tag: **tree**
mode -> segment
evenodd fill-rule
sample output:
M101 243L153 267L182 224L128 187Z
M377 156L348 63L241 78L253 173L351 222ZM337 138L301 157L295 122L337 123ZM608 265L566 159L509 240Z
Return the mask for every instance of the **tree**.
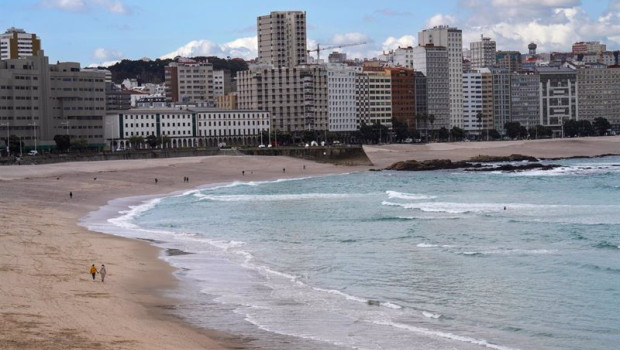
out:
M399 122L396 118L392 118L392 128L396 136L396 140L402 141L403 140L407 139L410 135L407 124L403 122Z
M79 150L84 150L88 147L88 143L87 139L83 138L77 138L71 141L71 147L76 149Z
M593 124L592 125L595 131L598 136L602 136L606 134L609 129L611 129L611 125L607 119L603 117L598 117L593 120Z
M488 137L489 137L494 140L500 139L501 137L500 133L495 129L492 129L487 131L488 133Z
M170 148L171 139L170 137L166 135L161 135L163 136L158 136L158 144L163 145L163 147L168 148Z
M9 138L9 147L11 154L19 154L20 150L23 149L24 144L18 136L14 135L10 135Z
M453 141L460 141L464 139L465 137L465 131L462 129L455 126L450 130L450 136L451 136Z
M152 134L148 136L147 135L146 141L147 145L152 149L156 148L159 144L160 140L153 134Z
M135 150L136 149L137 149L139 145L143 144L144 142L144 138L141 136L132 136L131 138L130 136L129 142Z
M521 126L519 122L506 122L504 126L506 133L509 138L514 139L518 137L521 133Z
M449 137L450 134L447 128L443 127L441 128L440 128L438 132L438 136L439 140L443 141L447 141Z
M56 144L56 148L61 152L66 152L69 148L71 146L71 142L70 137L69 135L64 134L62 135L55 135L54 138L53 138Z
M579 120L577 123L578 132L577 133L578 136L591 136L595 135L595 131L592 125L589 120Z
M571 137L576 136L579 132L579 127L577 121L573 119L568 119L563 122L563 136L566 137Z

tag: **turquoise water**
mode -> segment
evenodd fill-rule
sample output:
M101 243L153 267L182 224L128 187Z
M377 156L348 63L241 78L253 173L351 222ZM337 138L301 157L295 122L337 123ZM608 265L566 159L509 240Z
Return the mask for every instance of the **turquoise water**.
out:
M182 287L176 293L185 300L177 311L193 323L253 337L255 346L284 349L616 349L620 339L620 157L554 161L565 166L554 170L517 173L470 173L461 171L405 172L384 171L256 183L236 183L153 200L136 207L110 222L121 228L120 234L156 240L158 245L190 253L164 257L179 270Z

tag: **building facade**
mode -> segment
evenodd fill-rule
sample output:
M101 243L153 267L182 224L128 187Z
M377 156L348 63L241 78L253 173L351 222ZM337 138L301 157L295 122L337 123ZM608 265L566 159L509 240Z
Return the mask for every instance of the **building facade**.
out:
M213 70L213 93L215 97L219 96L223 96L231 92L232 92L232 79L230 71L226 70Z
M165 69L165 88L166 100L171 103L197 103L199 102L206 103L211 106L215 105L213 66L207 62L200 62L190 59L179 59L179 61L170 63Z
M577 73L573 69L561 67L537 67L536 70L538 72L540 79L539 101L540 105L540 117L541 125L551 127L556 135L563 136L563 123L570 119L579 120L578 107Z
M264 139L270 130L270 120L269 113L262 111L236 110L222 110L211 108L145 108L122 111L111 111L106 115L105 126L105 139L111 149L116 150L124 150L134 148L148 148L147 143L131 144L138 138L145 139L152 135L159 139L162 143L156 147L161 148L214 147L225 145L255 145L269 141Z
M522 67L522 56L520 52L516 51L498 51L496 54L496 63L497 67L506 70L509 72L521 71Z
M496 42L488 38L481 35L481 41L471 42L470 45L470 50L471 56L470 60L472 69L478 68L491 67L496 66Z
M416 128L415 111L415 74L413 69L403 68L385 68L386 72L390 74L391 88L392 117L396 120L407 125L408 129L412 130Z
M579 99L578 112L579 118L593 122L595 118L602 117L608 120L614 130L620 132L620 67L616 66L614 67L582 68L577 71L577 89L579 93Z
M276 67L291 67L299 65L303 65L307 63L306 15L305 11L275 11L267 15L257 17L258 63L270 64Z
M444 127L448 129L451 128L450 99L449 79L450 73L450 68L448 58L448 52L446 48L441 46L427 45L413 48L413 65L415 70L421 73L425 76L426 86L426 114L434 116L434 122L430 125L431 129L438 129ZM459 93L462 97L462 85Z
M271 127L275 130L290 132L297 132L317 130L323 131L328 129L327 70L324 65L311 65L291 67L275 67L268 65L256 65L245 71L238 72L237 79L237 99L239 108L264 111L268 111L272 119Z
M418 39L419 45L424 46L430 44L437 46L444 46L447 50L449 67L448 71L449 79L449 96L450 118L448 128L454 126L463 128L463 119L462 74L463 71L462 66L463 59L462 30L447 26L437 26L430 29L426 29L418 33Z
M343 64L331 64L327 66L327 88L328 110L328 131L335 132L345 132L357 130L359 124L356 111L356 81L357 71Z
M54 135L69 135L71 140L83 139L92 147L103 146L103 117L105 113L105 75L100 72L82 71L78 63L67 62L50 65L46 56L40 50L40 55L19 59L0 60L0 124L4 124L3 132L7 127L9 134L19 137L27 149L48 150L55 147Z
M540 94L540 77L533 71L524 71L520 72L515 72L511 73L511 121L519 123L528 129L537 125L542 125L539 118L540 102L539 98Z
M7 29L4 34L0 34L0 60L24 58L37 55L41 49L41 43L39 38L34 34L27 33L22 29L12 27Z

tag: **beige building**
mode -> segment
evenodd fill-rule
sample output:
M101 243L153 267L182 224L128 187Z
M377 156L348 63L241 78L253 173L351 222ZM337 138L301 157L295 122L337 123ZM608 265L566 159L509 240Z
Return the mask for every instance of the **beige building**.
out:
M579 119L584 119L593 122L595 118L600 117L606 118L612 125L615 130L620 130L620 67L612 67L600 68L582 68L577 71L577 89L579 92L579 102L578 107L579 115Z
M205 103L210 106L215 106L214 79L214 73L212 64L207 62L201 62L186 58L182 58L175 62L170 63L165 69L165 87L166 101L172 103Z
M258 56L258 62L273 65L278 68L284 66L291 67L306 64L307 60L306 15L305 11L275 11L267 15L258 17L257 22Z
M41 43L39 38L37 38L36 34L31 34L27 33L22 29L11 27L3 34L0 34L0 60L23 58L37 55L41 48Z
M70 135L71 140L85 139L91 147L99 147L103 145L103 117L105 113L105 74L99 72L81 71L79 63L66 62L50 65L46 56L40 50L40 55L19 59L0 60L0 126L0 135L5 135L8 127L8 134L18 136L28 149L35 148L43 150L55 147L54 135Z
M230 93L222 96L216 96L216 102L217 108L227 110L238 109L237 97L237 93L235 91L234 93Z
M277 130L288 132L300 132L308 130L328 130L327 73L325 67L320 65L308 65L292 67L275 67L268 65L256 65L245 71L237 72L237 94L238 108L243 109L265 111L270 113L272 121L271 127Z

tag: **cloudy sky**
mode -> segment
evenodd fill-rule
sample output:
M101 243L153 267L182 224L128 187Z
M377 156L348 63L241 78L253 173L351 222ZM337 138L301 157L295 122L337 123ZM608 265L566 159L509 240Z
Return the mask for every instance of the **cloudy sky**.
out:
M528 42L537 42L539 52L554 51L569 51L573 42L597 40L606 43L610 50L620 49L620 0L381 0L328 0L301 1L257 0L216 1L203 0L0 0L0 31L13 26L37 34L50 61L77 61L83 65L104 64L125 58L129 59L208 55L249 59L256 57L256 17L273 11L292 10L303 10L307 12L309 49L319 43L324 46L363 42L367 44L343 48L339 50L355 58L374 57L382 51L409 45L417 45L417 33L424 28L445 24L463 29L463 45L467 47L482 34L496 40L498 49L526 52Z

